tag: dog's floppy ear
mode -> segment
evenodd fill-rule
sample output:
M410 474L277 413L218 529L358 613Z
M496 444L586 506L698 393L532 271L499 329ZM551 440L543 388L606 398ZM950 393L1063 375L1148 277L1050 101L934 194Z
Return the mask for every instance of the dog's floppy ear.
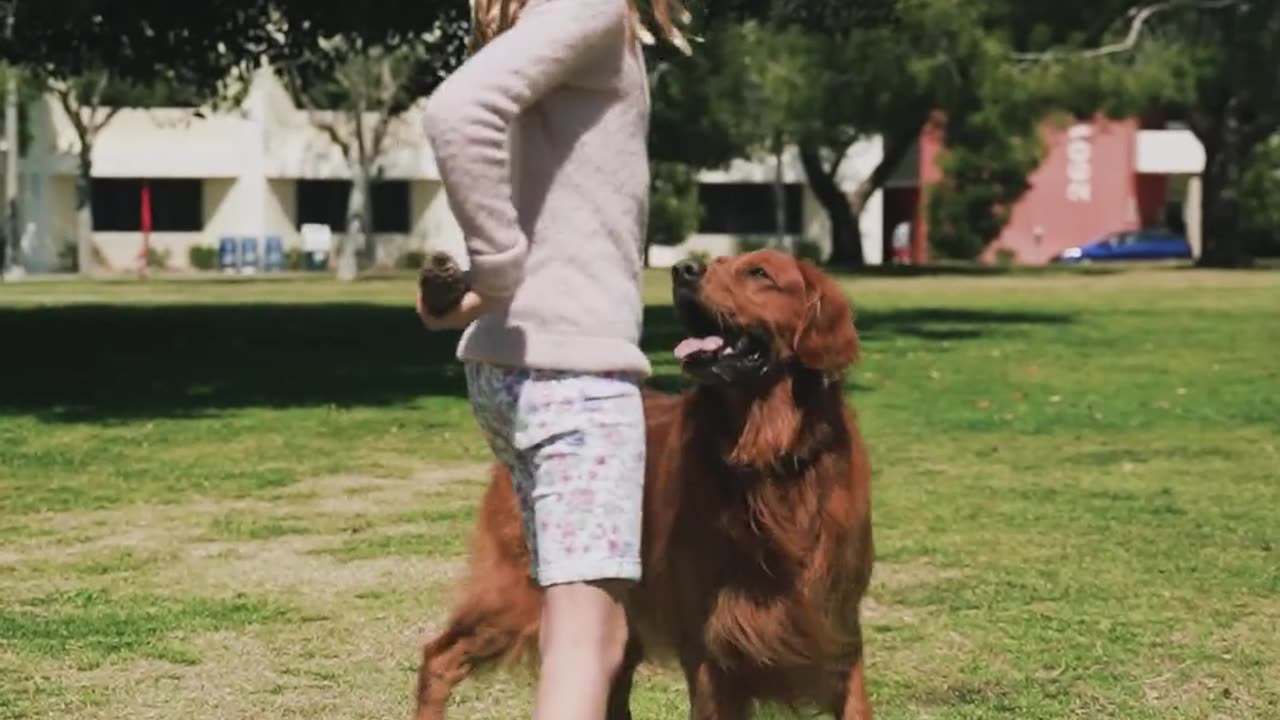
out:
M806 367L830 373L842 372L859 359L859 340L854 325L851 305L837 284L809 260L797 260L805 284L806 302L805 314L793 344L797 359Z

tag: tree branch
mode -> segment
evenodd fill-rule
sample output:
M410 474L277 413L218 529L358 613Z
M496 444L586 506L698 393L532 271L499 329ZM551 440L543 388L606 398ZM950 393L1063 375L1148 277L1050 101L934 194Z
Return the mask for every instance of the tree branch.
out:
M50 87L58 99L59 103L72 124L83 146L86 142L92 139L88 137L90 131L81 114L77 94L70 84L62 81L50 82Z
M863 179L853 193L850 203L859 214L869 198L887 182L889 178L897 169L914 143L918 141L927 121L918 121L903 125L898 132L885 135L881 160L868 177Z
M837 152L830 168L823 168L823 172L834 181L835 178L846 156L857 141L858 140L854 139L842 144L841 149Z
M325 133L334 144L338 147L344 158L350 161L350 142L336 122L332 118L333 112L318 109L304 90L302 81L295 68L289 67L286 72L293 90L292 94L301 105L313 127Z
M362 105L352 111L355 128L355 138L357 145L358 156L357 161L362 168L368 168L371 159L365 134L364 111L364 106Z
M321 113L326 111L320 111L308 109L309 118L314 127L324 132L337 147L346 159L350 160L351 143L338 126L331 118L324 117Z
M382 59L380 66L381 91L379 95L378 118L373 131L370 151L375 161L380 158L389 129L392 118L395 100L398 94L400 84L396 79L392 70L392 59L387 57Z
M99 119L99 111L102 107L102 96L108 81L108 73L103 71L98 74L88 103L89 117L89 125L95 135L114 115L116 111L109 111L106 117Z
M115 106L107 108L105 114L95 124L93 130L95 137L123 108L120 106ZM94 113L97 117L97 108L95 108Z
M1243 5L1246 0L1166 0L1166 1L1133 8L1128 12L1129 26L1125 39L1119 42L1083 50L1064 50L1060 49L1037 52L1015 52L1011 54L1012 59L1019 62L1042 62L1067 57L1074 57L1092 59L1128 52L1134 49L1140 39L1146 24L1153 16L1172 10L1181 9L1215 10Z

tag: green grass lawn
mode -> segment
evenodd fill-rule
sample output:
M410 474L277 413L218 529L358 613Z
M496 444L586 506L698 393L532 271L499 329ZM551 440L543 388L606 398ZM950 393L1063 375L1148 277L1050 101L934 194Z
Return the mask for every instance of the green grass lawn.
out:
M0 718L407 718L418 641L443 619L484 478L485 449L472 427L451 337L423 334L411 310L412 280L406 276L343 285L316 280L101 283L35 282L0 287ZM1280 718L1280 274L1166 270L851 279L865 359L848 384L872 451L878 565L866 612L870 688L880 718ZM529 708L529 678L508 673L476 680L460 689L454 718L518 718ZM647 345L663 388L681 385L670 351L678 337L662 274L651 276ZM660 668L643 674L634 703L637 717L686 717L682 684Z

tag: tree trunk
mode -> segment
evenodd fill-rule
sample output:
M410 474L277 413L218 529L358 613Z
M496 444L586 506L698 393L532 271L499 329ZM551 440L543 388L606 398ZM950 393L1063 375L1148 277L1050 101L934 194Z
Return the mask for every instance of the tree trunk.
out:
M1230 98L1214 120L1197 129L1207 153L1203 183L1202 253L1198 264L1208 267L1241 267L1249 264L1250 260L1246 255L1241 234L1239 191L1249 151L1238 117L1239 98Z
M836 266L857 269L865 267L859 223L848 198L838 186L833 173L829 173L823 165L819 148L803 142L799 147L801 160L811 190L826 212L830 221L832 253L830 263Z
M1238 158L1230 158L1224 147L1207 158L1204 182L1202 249L1199 264L1206 267L1239 267L1249 264L1243 248L1239 218L1240 206L1238 191L1240 179L1240 162Z
M783 138L781 132L774 132L772 148L775 162L775 170L773 180L773 194L776 241L779 248L787 248L787 222L786 191L784 180Z
M348 201L347 214L347 224L339 254L337 269L338 279L346 281L355 280L359 271L359 257L368 252L370 239L369 200L370 173L366 167L359 167L353 175Z
M90 276L96 269L93 235L92 176L91 144L82 138L82 149L80 153L78 173L75 183L76 209L75 239L76 243L76 271L83 276Z

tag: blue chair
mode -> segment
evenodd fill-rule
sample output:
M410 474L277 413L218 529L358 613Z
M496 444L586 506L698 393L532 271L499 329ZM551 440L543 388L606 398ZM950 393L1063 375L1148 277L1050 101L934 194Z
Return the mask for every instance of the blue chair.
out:
M239 266L239 248L236 239L232 237L222 237L219 242L218 257L219 268L224 272L234 272Z
M258 269L260 262L258 240L256 237L243 237L240 242L240 250L241 272L254 272Z
M266 237L265 241L264 258L264 269L269 272L277 272L282 270L285 264L284 251L282 237L273 235Z

